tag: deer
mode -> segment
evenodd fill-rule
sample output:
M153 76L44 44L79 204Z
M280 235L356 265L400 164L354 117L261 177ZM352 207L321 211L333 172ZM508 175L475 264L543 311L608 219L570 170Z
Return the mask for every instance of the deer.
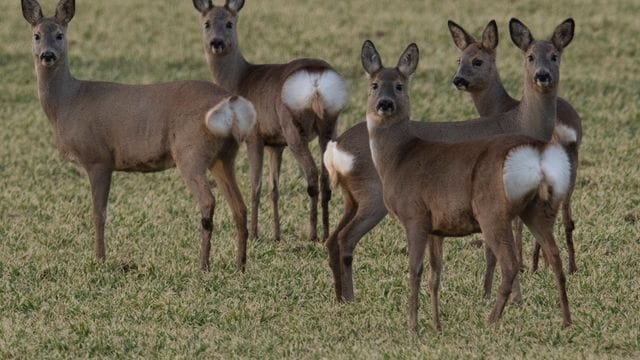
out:
M531 33L522 22L514 18L510 22L519 32L514 34L514 41L520 44L524 58L524 93L521 101L509 111L465 121L437 122L411 122L413 133L425 141L455 142L489 138L496 135L509 134L525 135L544 142L549 142L553 137L555 128L560 59L562 52L573 38L575 25L573 19L567 19L557 26L550 40L533 40ZM353 281L353 253L358 242L386 216L387 210L384 204L381 181L374 166L370 149L366 122L360 122L344 132L336 140L329 143L323 159L329 173L332 186L341 188L344 200L344 213L338 224L325 243L329 253L329 264L333 275L335 295L338 302L349 302L354 300ZM496 260L489 248L485 247L487 262L483 283L483 297L490 297ZM490 29L483 37L484 47L496 49L498 41L496 27L490 25ZM518 289L514 289L514 302L521 303L521 296ZM441 243L444 239L435 239L433 243Z
M214 6L211 0L193 0L193 5L199 13L203 29L203 39L206 59L215 82L230 92L244 96L254 104L257 115L257 124L253 131L246 139L251 181L251 214L250 237L255 240L258 236L258 217L262 179L264 150L267 149L273 214L274 238L277 242L281 237L279 207L279 176L284 148L288 146L305 173L308 194L310 198L309 237L310 241L317 241L317 221L318 193L322 195L323 240L329 236L329 212L328 205L331 195L327 170L321 163L320 183L318 187L318 169L308 146L309 142L318 137L321 150L323 154L329 141L335 138L337 121L340 113L348 101L348 92L345 82L329 64L322 60L305 58L297 59L285 64L252 64L245 59L240 49L237 31L240 10L244 7L244 0L227 0L223 6Z
M364 41L361 58L363 67L369 78L369 92L366 113L366 121L373 163L382 183L384 203L392 217L404 228L408 244L410 286L409 309L409 327L414 330L417 325L418 296L426 247L428 246L431 275L430 286L433 314L432 326L438 331L442 329L439 317L438 291L442 264L442 244L428 236L458 237L480 232L500 265L502 276L495 305L488 320L491 325L499 321L519 271L510 222L517 216L521 218L541 245L555 274L564 328L572 324L566 290L566 280L553 232L553 226L560 205L567 193L570 179L570 167L569 156L561 145L537 140L521 135L503 135L487 139L448 143L423 139L415 133L410 118L409 82L418 65L419 51L415 44L409 45L400 57L396 67L384 67L381 58L372 42ZM537 77L542 86L551 78L539 73Z
M450 20L448 26L454 43L460 53L459 64L452 81L455 88L469 93L480 116L488 116L509 111L517 106L519 102L508 94L502 83L496 65L496 49L498 42L498 30L495 21L491 21L483 31L481 41L477 41L461 26ZM575 109L563 98L557 96L557 116L553 135L551 141L560 141L570 155L572 174L569 191L562 209L563 221L568 252L568 273L572 274L577 271L573 238L575 223L572 217L571 200L577 175L579 146L582 138L582 121ZM517 254L522 267L522 245L523 223L516 218L515 233L515 241L518 248ZM535 243L531 268L534 273L537 269L540 247Z
M53 128L55 142L62 158L76 164L86 172L91 187L93 221L95 228L95 256L102 262L106 257L104 233L111 180L113 171L132 172L155 172L177 167L188 189L197 201L201 216L201 238L200 269L208 271L215 202L207 177L207 170L211 171L217 186L231 208L237 234L237 263L243 272L246 265L247 211L235 177L234 161L241 142L255 127L255 111L252 104L244 98L233 95L211 82L201 81L183 81L150 85L129 85L106 82L79 80L73 77L69 69L67 29L75 13L75 0L59 0L54 17L44 17L40 4L35 0L21 0L22 12L32 31L32 55L34 59L38 94L42 108Z

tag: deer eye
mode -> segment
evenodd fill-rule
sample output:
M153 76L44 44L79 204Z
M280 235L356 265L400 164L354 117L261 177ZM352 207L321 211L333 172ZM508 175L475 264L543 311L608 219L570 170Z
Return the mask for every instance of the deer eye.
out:
M479 59L475 59L472 61L472 65L476 67L478 67L482 66L483 62L483 61Z
M379 87L380 86L376 83L372 83L371 85L371 89L373 90L377 90Z
M63 39L64 37L65 36L61 33L57 35L56 38L58 41L64 40Z
M395 87L395 88L398 92L402 92L403 90L403 85L401 84L397 84Z
M558 60L558 56L556 54L552 54L554 55L551 55L551 61L556 62Z
M531 63L534 61L534 56L532 55L528 55L527 58L528 62Z
M40 34L34 34L34 39L35 41L39 41L41 37Z
M227 22L225 26L227 29L232 29L233 27L233 23L231 22Z
M204 23L203 26L205 29L209 29L210 28L210 24L208 21Z

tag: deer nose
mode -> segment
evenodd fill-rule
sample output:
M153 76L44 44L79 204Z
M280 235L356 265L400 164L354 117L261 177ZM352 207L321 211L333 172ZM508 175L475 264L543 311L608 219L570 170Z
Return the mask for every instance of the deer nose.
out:
M219 51L224 50L225 46L225 44L223 40L221 39L215 38L217 39L213 39L210 43L210 45L214 50Z
M539 71L535 73L534 79L535 81L543 84L547 84L551 83L551 76L548 72L544 71Z
M382 99L378 102L376 110L380 112L390 112L394 111L395 107L395 105L393 101L389 99Z
M457 76L453 78L453 83L455 87L462 90L462 89L466 89L469 85L469 81L461 77Z
M40 59L45 61L48 62L52 62L56 60L56 54L50 51L45 51L47 52L43 52L40 56Z

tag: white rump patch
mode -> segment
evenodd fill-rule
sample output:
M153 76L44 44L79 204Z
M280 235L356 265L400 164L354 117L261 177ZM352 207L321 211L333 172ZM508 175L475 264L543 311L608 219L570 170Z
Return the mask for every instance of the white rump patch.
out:
M251 102L242 97L237 96L233 96L223 100L208 112L205 118L205 122L207 127L212 134L219 137L227 137L231 134L238 142L242 142L247 135L252 132L256 122L256 112Z
M285 82L282 89L282 100L291 110L299 112L305 110L312 109L313 103L316 97L319 97L323 111L329 114L334 115L338 114L347 104L349 97L345 81L335 71L327 70L320 72L314 71L300 70L289 76Z
M327 148L323 156L323 162L329 173L332 187L336 187L338 183L338 175L347 175L352 169L354 160L354 156L344 151L340 150L337 146L337 142L331 141L327 144Z
M551 186L554 201L559 201L567 194L569 187L571 176L571 166L568 155L562 146L556 144L550 145L542 152L541 168L546 182Z
M563 124L559 124L555 126L553 134L553 141L564 145L568 145L577 142L577 134L576 130Z
M516 200L520 199L539 187L543 177L541 166L541 157L537 149L530 146L522 146L510 150L504 162L503 175L503 180L507 197L511 200Z

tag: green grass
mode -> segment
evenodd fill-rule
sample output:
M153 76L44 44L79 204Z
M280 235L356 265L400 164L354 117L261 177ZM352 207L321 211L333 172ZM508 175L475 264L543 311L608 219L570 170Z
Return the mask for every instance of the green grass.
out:
M636 358L640 356L640 146L639 3L631 0L478 2L402 1L249 1L242 13L239 38L247 58L255 62L280 62L299 56L324 57L346 77L352 97L339 125L342 131L363 118L367 86L358 58L363 39L372 38L389 66L411 41L420 45L422 59L412 85L413 117L432 120L465 119L476 115L469 97L450 86L458 57L445 24L450 17L476 35L494 17L500 29L499 69L509 91L519 97L522 82L521 55L508 39L507 22L512 15L521 18L537 36L547 36L566 16L576 18L576 37L563 56L561 95L572 102L584 119L584 135L579 176L573 200L579 273L567 277L574 326L563 331L553 276L549 270L522 274L524 306L507 308L500 327L487 327L486 320L494 301L481 299L483 252L471 246L468 238L447 240L441 296L443 335L430 329L430 301L424 284L418 334L407 330L407 259L403 231L388 218L359 243L355 260L356 303L336 305L324 246L306 242L307 199L302 173L287 151L282 180L283 241L272 243L268 197L263 193L261 240L250 243L247 273L235 270L234 231L227 206L221 200L216 213L211 273L198 272L199 218L196 206L176 171L153 174L115 174L113 181L106 234L108 260L103 264L94 260L88 179L73 165L59 160L50 124L42 112L36 94L28 25L21 16L19 0L0 1L0 291L0 358L132 357L203 358L255 357L332 358L486 358ZM211 78L204 61L198 17L190 1L78 0L76 17L70 25L70 65L77 78L139 83ZM248 200L247 160L243 149L237 163L243 193ZM342 200L337 193L332 202L332 224L341 216ZM52 14L56 0L43 0L45 14ZM563 250L565 240L559 227L556 234Z

